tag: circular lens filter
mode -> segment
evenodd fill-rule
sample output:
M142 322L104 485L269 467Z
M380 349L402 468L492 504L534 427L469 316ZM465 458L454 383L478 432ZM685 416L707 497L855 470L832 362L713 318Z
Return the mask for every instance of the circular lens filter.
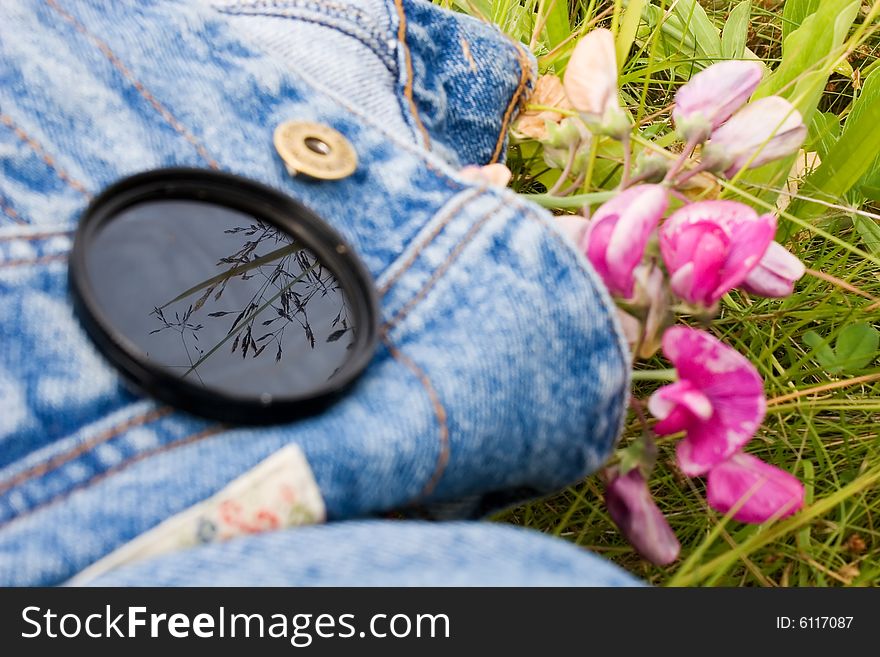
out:
M369 273L345 241L318 216L290 197L259 183L228 174L198 169L161 169L120 180L93 201L81 219L70 260L70 286L79 318L100 351L139 389L183 410L229 422L256 424L282 421L320 410L346 388L368 365L379 335L376 293Z

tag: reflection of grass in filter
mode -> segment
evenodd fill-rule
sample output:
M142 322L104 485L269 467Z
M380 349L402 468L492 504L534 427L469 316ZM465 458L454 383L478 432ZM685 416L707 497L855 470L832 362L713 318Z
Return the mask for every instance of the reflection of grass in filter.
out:
M292 244L281 248L243 264L233 267L226 271L199 283L188 289L158 308L163 310L169 306L199 291L204 290L254 269L260 267L273 261L303 250L303 247Z
M215 353L225 344L231 339L247 328L250 323L254 319L270 306L289 289L295 284L299 282L306 276L321 265L317 262L301 272L298 276L282 287L262 305L253 311L254 312L239 321L237 331L234 326L227 335L218 343L199 358L182 376L185 377L194 371L211 356Z
M764 378L769 403L767 420L747 451L800 477L807 489L807 508L790 518L760 527L727 522L706 507L702 479L686 479L674 468L674 440L659 441L659 465L651 481L652 492L683 546L680 560L668 567L653 567L634 553L606 514L599 477L591 477L554 496L506 511L497 518L557 535L606 556L653 584L764 585L880 585L880 371L875 362L853 375L833 375L823 368L803 336L813 329L832 343L844 327L860 321L878 325L880 290L879 252L853 222L854 216L873 221L876 205L857 198L801 187L802 203L793 203L780 220L780 240L823 278L810 275L799 282L794 295L782 301L750 298L737 291L727 296L711 331L753 361ZM434 0L493 20L521 43L533 42L540 72L562 70L579 33L595 25L622 25L621 9L634 3L588 0ZM699 60L688 37L657 29L635 43L621 70L622 99L639 122L645 137L665 147L672 141L659 136L669 132L669 107L684 78L669 73L691 69ZM784 24L782 3L751 3L747 46L774 69L779 63ZM589 202L594 206L619 178L621 154L603 143L593 164L592 184L580 190L582 199L539 197L535 200L559 213ZM517 192L543 193L552 186L559 173L544 165L541 150L534 143L512 144L507 155ZM879 70L877 24L863 30L864 9L845 43L847 63L864 78L869 70ZM845 118L857 93L857 77L833 74L822 95L819 110ZM754 204L773 202L783 183L742 179L725 184L725 196ZM702 2L714 24L721 27L739 0ZM634 393L648 396L662 382L640 380ZM623 444L640 432L639 421L631 416L624 433ZM657 371L669 365L659 358L645 365ZM652 0L653 5L668 10L672 1ZM820 65L830 68L837 65L829 60ZM560 10L570 21L558 20Z

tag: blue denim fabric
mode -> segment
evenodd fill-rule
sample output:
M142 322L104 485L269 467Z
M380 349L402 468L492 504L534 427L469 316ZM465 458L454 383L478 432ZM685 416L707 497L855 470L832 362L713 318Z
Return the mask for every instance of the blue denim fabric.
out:
M323 526L306 527L239 539L124 567L87 583L91 586L583 586L638 586L642 583L610 562L562 541L525 529L490 523L437 523L381 521L349 521Z
M17 0L0 4L0 584L59 583L122 544L216 491L286 444L300 445L318 482L331 521L407 507L436 507L460 516L561 487L593 471L606 459L620 429L628 387L628 357L609 299L588 263L557 230L550 215L504 190L482 187L456 177L459 164L489 161L503 153L506 128L531 79L530 61L495 29L415 0L332 0L184 2L180 0ZM359 253L378 282L385 339L368 370L346 397L320 416L271 428L226 428L134 396L85 337L73 314L67 291L66 258L76 220L92 195L123 175L170 164L219 168L260 180L300 199L337 228ZM274 127L291 118L328 123L352 141L361 161L355 175L333 182L290 177L271 145Z

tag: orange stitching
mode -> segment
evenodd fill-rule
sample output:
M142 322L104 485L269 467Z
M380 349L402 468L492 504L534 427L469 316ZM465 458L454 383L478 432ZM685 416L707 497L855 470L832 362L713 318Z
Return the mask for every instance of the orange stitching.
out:
M128 430L148 423L161 418L172 412L171 407L163 407L132 418L119 425L113 427L82 443L73 449L34 466L16 475L5 482L0 483L0 495L16 486L26 482L35 477L40 476L65 464Z
M431 145L431 141L428 133L424 125L421 120L413 95L413 81L414 73L411 54L406 38L406 18L402 0L394 0L399 19L398 34L398 39L404 55L406 74L407 77L404 89L404 95L410 106L412 115L423 138L425 148L430 149Z
M7 115L0 113L0 121L9 128L37 154L44 162L48 166L55 171L59 178L88 199L92 199L91 195L83 184L73 178L64 170L60 168L52 156L48 154L42 146L22 129L16 125L13 119Z
M427 374L410 358L404 354L391 342L386 333L382 334L382 339L394 359L401 363L415 375L425 390L433 407L438 424L440 451L435 469L430 479L415 499L421 498L430 495L440 480L447 466L450 454L449 441L449 431L446 411L435 388Z
M0 208L3 212L8 217L15 222L22 225L26 225L27 223L19 214L16 210L9 205L0 197Z
M123 76L130 81L143 98L148 101L151 105L169 125L189 142L212 169L220 169L219 165L210 155L205 148L144 86L115 54L105 42L93 35L72 15L67 12L54 0L46 0L47 4L58 13L80 33L91 41Z
M442 276L482 227L486 223L497 214L501 206L496 206L484 215L475 223L471 227L462 239L448 255L445 261L436 269L431 277L417 294L390 320L385 325L389 330L397 324L419 303Z
M518 86L512 97L503 117L501 129L498 138L490 163L494 163L498 161L500 157L509 124L517 105L523 100L522 96L532 76L530 61L522 45L517 41L512 42L517 51L518 59L521 69L521 74Z
M142 452L98 474L70 489L59 494L19 515L0 523L0 530L15 521L28 517L41 510L65 499L79 491L90 487L104 479L144 459L172 449L182 447L217 434L226 429L226 425L215 425L195 434L153 449Z
M483 186L475 189L471 189L469 193L464 193L452 207L448 209L445 217L437 224L432 232L418 245L414 251L401 266L401 268L384 283L378 290L380 296L386 294L393 284L412 267L419 255L429 246L430 246L445 226L446 226L456 217L463 206L487 189Z
M39 265L58 261L66 259L69 255L66 253L60 253L41 256L36 258L28 259L12 260L4 262L0 262L0 269L12 268L18 266Z
M476 74L478 71L478 67L474 58L471 52L469 44L467 40L464 36L460 36L460 43L465 59L468 61L470 70Z
M15 241L35 241L63 235L69 235L73 233L75 229L59 229L56 231L48 231L26 235L0 235L0 242Z

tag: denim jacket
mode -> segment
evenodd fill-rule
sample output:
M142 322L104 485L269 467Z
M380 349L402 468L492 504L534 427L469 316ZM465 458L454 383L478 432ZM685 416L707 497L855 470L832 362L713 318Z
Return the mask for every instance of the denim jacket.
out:
M628 388L628 356L610 300L589 264L554 226L552 216L511 192L466 181L456 174L462 165L496 162L505 154L507 129L531 87L535 64L524 49L487 24L414 0L11 0L0 3L0 584L59 583L169 518L201 503L284 447L296 445L319 492L323 517L336 521L405 509L470 517L513 501L552 491L593 472L607 458L621 427ZM94 194L124 175L173 164L220 169L262 181L303 202L339 230L365 261L379 289L383 338L371 365L344 398L319 415L285 425L258 428L221 426L133 394L84 335L68 297L67 257L77 219ZM360 162L354 174L339 181L321 181L290 175L271 144L274 127L291 118L331 125L353 144Z

